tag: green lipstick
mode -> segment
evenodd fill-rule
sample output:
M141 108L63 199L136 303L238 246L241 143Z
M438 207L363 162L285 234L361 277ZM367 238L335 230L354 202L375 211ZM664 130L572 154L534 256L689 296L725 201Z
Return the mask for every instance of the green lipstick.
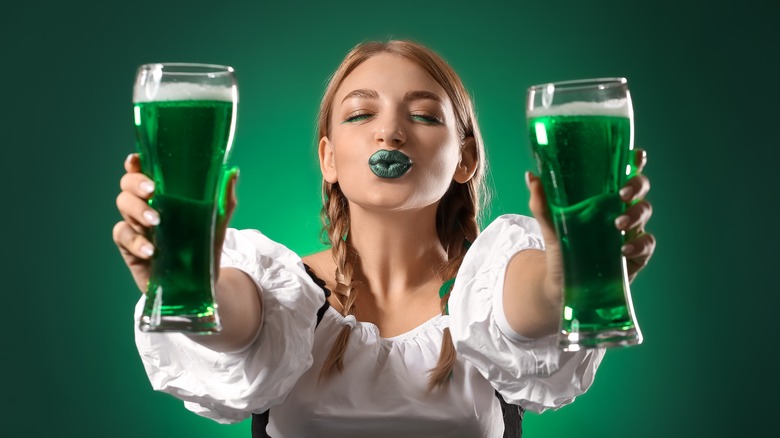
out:
M411 168L412 164L410 158L401 152L396 150L378 150L370 157L368 163L371 170L376 176L386 179L392 179L401 177Z

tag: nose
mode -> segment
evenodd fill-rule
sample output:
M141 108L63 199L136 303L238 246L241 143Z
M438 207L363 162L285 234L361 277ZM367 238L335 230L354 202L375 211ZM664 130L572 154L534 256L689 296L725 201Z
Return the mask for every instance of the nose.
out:
M381 143L385 143L386 145L398 148L405 144L406 140L406 136L401 126L395 118L385 120L378 126L374 136L375 141Z

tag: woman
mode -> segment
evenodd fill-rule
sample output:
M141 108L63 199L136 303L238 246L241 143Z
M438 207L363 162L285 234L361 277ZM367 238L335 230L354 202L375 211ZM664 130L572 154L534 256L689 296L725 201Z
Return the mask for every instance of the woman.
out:
M136 332L137 345L153 387L183 399L188 409L221 422L235 422L270 409L267 433L273 437L334 436L344 437L503 436L502 400L538 412L567 404L589 387L604 350L561 353L554 342L561 308L561 266L557 239L544 207L544 195L539 179L527 174L532 211L539 221L519 216L501 216L480 234L477 223L485 168L484 149L470 99L458 76L439 56L414 42L363 43L351 51L331 79L320 108L318 152L323 180L323 218L331 249L301 258L254 230L224 230L230 212L220 226L221 266L217 282L217 298L224 331L205 337ZM153 249L143 232L159 220L146 201L153 193L152 182L141 173L137 156L129 156L116 203L125 220L116 225L113 236L141 291L146 283ZM643 230L652 210L643 198L650 186L642 175L631 179L620 195L631 204L618 229ZM651 234L638 234L626 247L632 277L646 264L656 245ZM229 185L231 213L235 205L235 177Z

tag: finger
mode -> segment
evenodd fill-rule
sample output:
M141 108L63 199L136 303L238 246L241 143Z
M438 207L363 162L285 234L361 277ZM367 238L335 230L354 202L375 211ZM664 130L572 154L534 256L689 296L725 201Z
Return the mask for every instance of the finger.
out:
M647 233L642 233L632 239L627 241L622 247L621 252L628 258L649 258L654 251L656 243L654 235Z
M642 231L652 215L652 206L647 200L642 200L627 209L624 214L618 216L615 220L615 225L617 229L624 231L628 231L632 229L636 229Z
M645 150L641 148L636 148L634 152L633 162L636 169L636 173L641 173L647 162L647 154Z
M139 233L144 233L146 228L158 225L160 222L160 218L158 212L151 208L146 201L138 197L127 191L122 191L117 197L116 203L119 211L123 218Z
M214 248L217 249L221 249L221 244L228 224L237 205L236 187L238 176L238 169L236 168L231 171L224 191L222 205L219 210L225 210L218 217L217 237L216 242L220 244L220 248Z
M237 183L239 176L239 168L233 168L230 172L224 195L224 221L228 223L238 203L237 199L236 190Z
M131 225L124 221L120 221L114 226L112 234L114 241L128 264L131 265L137 261L134 258L145 260L149 259L154 253L154 246L147 240L145 236L136 232Z
M546 196L541 179L530 172L528 170L525 175L526 183L530 192L529 207L533 215L541 225L543 233L554 233L549 207L547 203Z
M636 274L648 264L654 252L656 245L656 238L651 234L643 233L631 241L623 245L622 252L626 258L629 278L633 278Z
M143 199L149 199L153 195L155 188L154 182L145 175L138 172L128 173L124 174L120 181L120 187L122 191L130 192L132 194Z
M525 172L526 184L530 191L529 206L534 216L544 216L548 211L548 207L546 203L546 196L539 178L530 172Z
M642 174L638 174L627 181L627 182L619 191L620 198L625 202L632 202L644 198L650 189L650 183L648 178Z
M130 153L126 158L124 165L126 172L130 173L137 172L141 172L141 168L140 157L138 153Z

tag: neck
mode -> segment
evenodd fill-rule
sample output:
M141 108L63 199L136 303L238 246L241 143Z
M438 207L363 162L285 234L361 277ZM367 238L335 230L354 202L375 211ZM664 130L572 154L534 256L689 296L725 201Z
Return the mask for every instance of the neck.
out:
M402 296L413 292L420 287L433 281L443 281L437 278L439 269L447 259L447 255L439 239L436 228L436 212L438 203L423 209L410 212L367 211L355 205L350 205L350 224L349 241L359 255L356 267L356 274L366 283L374 296Z

